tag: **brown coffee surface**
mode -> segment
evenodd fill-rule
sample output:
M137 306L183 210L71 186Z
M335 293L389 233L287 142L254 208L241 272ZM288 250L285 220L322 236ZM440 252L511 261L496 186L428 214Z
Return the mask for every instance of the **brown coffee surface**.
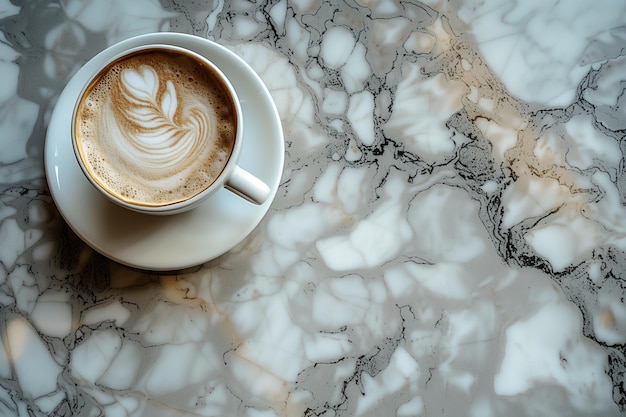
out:
M190 199L211 185L224 169L232 153L237 129L237 120L233 100L226 86L210 66L182 52L148 49L125 57L104 68L87 89L78 105L74 125L75 138L80 157L92 177L108 192L127 202L148 206L163 206Z

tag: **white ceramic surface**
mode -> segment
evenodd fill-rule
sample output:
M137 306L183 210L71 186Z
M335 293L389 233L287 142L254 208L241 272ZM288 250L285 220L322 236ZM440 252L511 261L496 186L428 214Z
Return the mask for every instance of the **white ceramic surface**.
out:
M62 93L55 107L48 129L45 150L45 167L51 193L62 215L77 235L99 252L118 262L141 269L160 270L181 269L208 261L226 252L242 241L256 226L268 210L278 188L284 161L284 139L280 120L269 92L251 67L235 54L224 47L217 49L210 47L210 41L190 35L173 33L155 33L132 38L114 45L102 56L104 60L126 49L149 43L159 43L180 46L198 52L213 61L228 74L240 99L244 115L244 132L245 140L238 164L270 185L271 195L263 205L254 205L222 189L194 210L173 216L159 217L132 212L109 202L93 188L82 174L73 153L70 131L71 112L75 100L86 80L99 63L91 60L75 74Z

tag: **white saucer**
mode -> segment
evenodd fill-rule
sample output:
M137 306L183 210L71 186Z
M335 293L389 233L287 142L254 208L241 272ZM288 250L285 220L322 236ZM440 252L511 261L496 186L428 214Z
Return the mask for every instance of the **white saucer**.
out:
M51 117L46 138L44 161L50 192L61 214L77 235L98 252L120 263L137 268L153 270L175 270L197 265L220 256L241 242L258 224L267 212L276 194L282 173L284 161L284 138L280 120L274 103L265 85L250 66L228 49L221 47L216 51L207 47L210 41L195 36L175 33L154 33L129 39L115 45L98 55L98 59L110 57L126 49L148 43L170 44L188 48L208 57L228 74L240 99L243 111L245 139L238 164L264 181L271 189L270 198L262 205L254 205L226 190L220 190L199 207L181 214L168 216L154 216L135 213L111 203L96 191L84 176L75 159L70 136L71 113L76 99L89 74L98 64L92 59L76 73L60 95Z

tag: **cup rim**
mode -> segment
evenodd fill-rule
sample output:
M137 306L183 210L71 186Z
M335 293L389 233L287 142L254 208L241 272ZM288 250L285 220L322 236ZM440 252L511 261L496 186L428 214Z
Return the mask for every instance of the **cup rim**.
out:
M135 46L110 57L105 57L110 47L105 49L93 57L89 62L97 62L96 68L83 85L74 103L71 120L71 140L75 158L83 174L96 189L109 200L127 209L141 213L150 214L173 214L191 209L218 190L223 188L228 178L237 165L237 161L241 150L243 138L243 114L237 93L232 83L220 68L207 57L191 49L176 45L161 43L147 43L147 44ZM85 93L104 70L115 62L134 53L149 49L159 49L173 51L189 56L201 61L215 72L227 88L232 100L236 114L237 124L233 147L227 162L221 172L210 185L191 197L178 202L150 205L138 204L125 200L109 191L91 175L82 158L76 138L76 131L75 127L78 108Z

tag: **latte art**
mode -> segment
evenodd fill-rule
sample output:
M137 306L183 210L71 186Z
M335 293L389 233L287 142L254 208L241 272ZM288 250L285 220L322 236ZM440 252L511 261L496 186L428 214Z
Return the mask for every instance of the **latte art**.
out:
M164 205L186 200L210 186L223 170L232 151L236 129L236 118L232 100L225 86L212 70L201 62L181 53L149 50L128 57L109 66L89 88L77 111L76 136L81 156L90 173L108 192L128 202L146 205Z
M164 89L160 89L158 74L149 66L141 66L138 72L132 69L123 70L118 89L122 99L128 103L127 107L110 109L109 117L103 119L104 127L117 125L120 135L110 135L118 141L113 145L121 150L121 156L129 166L141 167L137 174L149 179L154 177L165 178L175 175L184 167L192 167L198 152L207 147L215 124L202 109L201 103L188 103L188 109L179 109L176 88L171 80L166 80Z

